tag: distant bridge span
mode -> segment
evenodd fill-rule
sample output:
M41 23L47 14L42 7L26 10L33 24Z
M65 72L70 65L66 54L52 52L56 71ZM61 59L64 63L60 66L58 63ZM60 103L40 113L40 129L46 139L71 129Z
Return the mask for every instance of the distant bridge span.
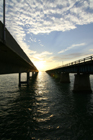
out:
M64 65L63 66L48 70L46 72L52 76L56 78L60 78L60 82L64 83L68 83L70 82L69 73L76 73L74 83L74 87L73 91L76 92L91 92L91 88L89 79L89 75L92 74L93 74L93 56L88 56L90 57L87 57L83 59L81 59L77 61L72 62L68 64Z
M90 56L85 58L72 62L67 64L60 67L59 67L45 71L48 73L51 72L55 72L59 73L63 72L72 73L82 73L93 74L93 56Z
M7 74L14 73L18 73L27 72L25 73L34 72L38 72L38 70L35 66L30 60L21 48L13 37L5 27L5 41L4 38L4 24L3 26L2 22L0 22L0 74Z

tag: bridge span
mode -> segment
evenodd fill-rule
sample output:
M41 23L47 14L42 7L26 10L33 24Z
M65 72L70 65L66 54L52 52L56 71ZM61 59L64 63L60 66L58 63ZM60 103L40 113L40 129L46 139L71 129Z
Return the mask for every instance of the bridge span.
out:
M87 57L83 59L78 60L62 66L61 67L57 67L53 69L47 70L46 72L52 76L56 78L60 78L60 82L63 83L70 83L70 80L69 73L75 73L75 77L74 82L73 92L82 93L88 93L92 92L90 83L90 79L89 78L90 74L93 74L93 56L88 56L90 57Z
M19 73L19 86L22 86L20 85L24 83L28 85L29 85L29 74L30 72L37 73L38 71L38 70L35 66L30 60L26 54L24 52L16 41L6 28L4 30L4 26L0 20L0 74L4 74ZM27 73L27 81L23 82L21 82L21 73L22 73L25 72Z

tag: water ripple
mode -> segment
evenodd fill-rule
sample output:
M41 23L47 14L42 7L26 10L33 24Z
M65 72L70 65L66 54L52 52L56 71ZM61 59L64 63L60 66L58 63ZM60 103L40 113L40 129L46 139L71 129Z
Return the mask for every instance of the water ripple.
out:
M0 136L1 140L32 140L30 139L39 140L75 140L79 139L80 140L84 140L93 139L93 133L92 135L93 125L93 95L82 95L74 94L72 93L73 81L69 84L62 84L57 80L56 80L45 73L42 73L35 78L37 79L32 79L30 82L31 87L27 88L26 86L19 88L15 86L17 77L16 75L8 77L1 77L2 83L0 83L1 88L0 95ZM91 77L92 86L93 84L93 77ZM73 79L73 77L71 74L71 79ZM8 83L4 82L5 79ZM11 86L11 82L12 84L12 89ZM14 79L14 83L13 85L13 81Z

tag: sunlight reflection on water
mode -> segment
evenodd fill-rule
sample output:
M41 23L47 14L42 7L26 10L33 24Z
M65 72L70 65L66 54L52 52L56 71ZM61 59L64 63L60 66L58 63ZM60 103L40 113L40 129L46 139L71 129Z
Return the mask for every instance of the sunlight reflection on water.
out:
M30 81L30 87L28 88L24 86L20 88L18 86L18 75L16 74L4 77L6 76L1 76L0 83L1 88L0 93L0 134L1 140L11 139L12 140L16 140L23 139L21 140L32 139L37 139L43 140L47 139L52 140L50 139L57 140L55 139L63 140L67 140L72 139L70 140L83 139L81 140L93 139L93 133L92 135L93 125L93 94L83 95L77 94L73 94L72 92L74 77L73 75L70 75L71 80L71 84L62 84L57 80L56 80L45 73L39 73L38 76ZM93 90L93 76L91 76L91 84ZM23 75L23 80L25 77L25 75Z

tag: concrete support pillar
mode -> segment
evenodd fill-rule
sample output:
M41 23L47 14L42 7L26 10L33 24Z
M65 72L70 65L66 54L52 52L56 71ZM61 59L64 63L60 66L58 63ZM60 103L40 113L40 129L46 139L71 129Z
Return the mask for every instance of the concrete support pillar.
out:
M21 73L19 73L19 87L21 87Z
M29 86L29 72L27 72L27 86Z
M35 75L39 74L37 73L39 72L35 72Z
M34 76L34 72L32 72L32 76Z
M29 79L32 78L32 74L33 73L29 72Z
M89 74L76 74L75 76L74 85L73 92L76 93L91 93L92 92L90 83Z
M70 83L69 73L61 73L60 80L61 83Z
M33 78L37 76L38 72L32 72L32 76Z
M20 88L22 84L27 84L25 85L29 86L29 72L27 72L27 81L21 81L21 73L19 73L19 86Z

